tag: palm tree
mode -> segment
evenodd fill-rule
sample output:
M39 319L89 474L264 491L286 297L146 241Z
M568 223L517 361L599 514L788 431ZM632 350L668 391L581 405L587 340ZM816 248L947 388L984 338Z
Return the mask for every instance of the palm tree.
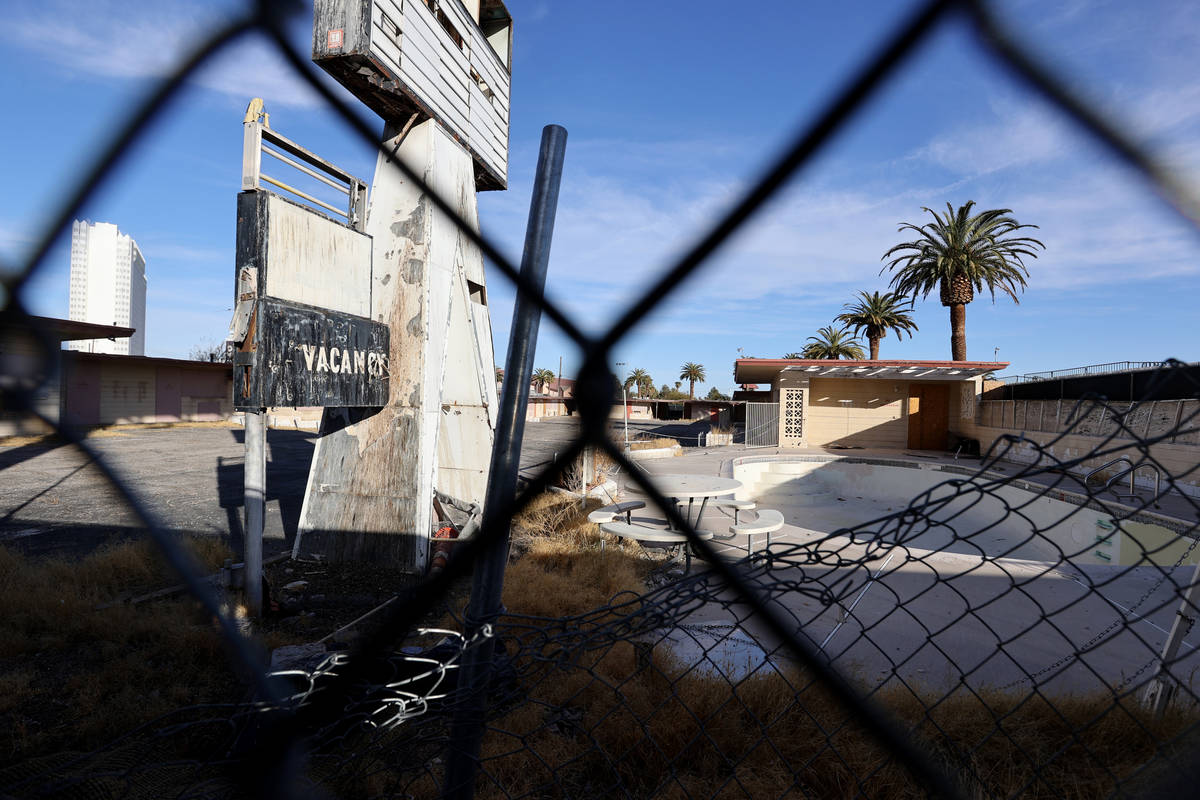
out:
M801 359L806 357L800 352L790 352L783 355L783 359Z
M898 339L902 339L902 332L910 333L918 328L910 317L911 305L907 310L902 308L905 299L903 295L892 292L884 293L859 291L860 298L854 305L848 304L844 307L847 311L835 317L835 321L844 323L852 328L855 336L864 331L869 343L870 359L875 361L879 356L879 343L889 330L895 330Z
M698 364L691 362L687 362L682 367L679 375L680 381L687 380L689 383L689 399L694 399L694 389L696 381L702 381L706 379L706 374L703 365Z
M537 388L538 393L544 393L546 385L555 379L555 373L551 370L542 368L534 370L531 377L533 383Z
M632 386L636 391L636 396L640 398L642 390L646 383L650 378L649 374L644 370L640 368L634 368L624 382L624 386L628 391Z
M1035 247L1044 249L1044 245L1034 238L1010 235L1021 230L1038 226L1019 224L1011 215L1011 209L993 209L970 215L975 201L969 201L955 212L948 202L945 218L928 208L922 208L934 216L934 221L923 226L902 222L898 230L911 230L920 238L894 246L883 256L884 261L898 253L882 270L896 270L890 283L900 294L927 297L935 286L939 288L941 304L950 308L952 360L966 360L965 307L986 286L994 299L997 287L1018 303L1017 290L1025 288L1028 274L1023 258L1037 258Z
M847 327L843 327L835 330L831 325L819 329L816 336L809 337L810 344L806 345L801 352L802 357L808 359L863 359L865 354L855 338L851 336Z

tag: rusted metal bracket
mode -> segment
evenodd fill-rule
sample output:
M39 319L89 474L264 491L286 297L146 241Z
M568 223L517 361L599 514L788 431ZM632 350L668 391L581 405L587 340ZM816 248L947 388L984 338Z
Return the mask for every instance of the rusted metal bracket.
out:
M250 327L250 323L258 293L258 270L253 267L244 266L239 269L237 282L236 303L227 338L237 346L241 346L246 339Z

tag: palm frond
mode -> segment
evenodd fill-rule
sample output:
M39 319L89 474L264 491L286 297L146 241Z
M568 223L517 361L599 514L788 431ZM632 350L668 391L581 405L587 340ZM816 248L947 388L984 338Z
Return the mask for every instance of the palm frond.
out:
M836 329L832 326L827 326L819 329L816 336L808 337L809 344L805 345L800 354L801 358L812 359L865 359L865 354L861 346L845 326Z

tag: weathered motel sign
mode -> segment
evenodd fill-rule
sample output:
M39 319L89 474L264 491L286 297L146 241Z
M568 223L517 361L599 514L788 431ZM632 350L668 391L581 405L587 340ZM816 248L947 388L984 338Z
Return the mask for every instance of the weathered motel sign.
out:
M386 563L407 571L423 572L427 564L434 518L434 490L466 503L484 503L497 410L493 349L482 253L392 161L401 160L474 229L478 227L476 191L505 189L507 182L512 19L501 0L314 0L313 60L384 120L364 230L371 238L369 310L358 306L346 311L387 327L387 369L387 396L377 409L326 409L307 484L294 555ZM295 367L331 383L348 377L333 370L334 353L328 349L303 352ZM370 354L371 341L354 341L348 362L344 345L336 342L340 370L349 363L354 380L358 352L367 352L366 389L373 389ZM331 372L321 372L323 351Z
M234 401L236 408L252 411L269 407L333 406L338 407L381 406L387 403L389 379L389 326L370 320L372 273L371 237L362 232L361 207L365 200L366 184L267 127L253 103L244 123L244 184L237 203L236 261L238 268L235 314L229 337L235 344ZM342 210L261 171L262 152L346 193L349 201ZM262 183L272 184L296 199L262 188Z
M314 0L313 60L387 122L430 119L470 153L474 164L474 187L483 190L507 188L508 127L512 21L502 1L494 0Z

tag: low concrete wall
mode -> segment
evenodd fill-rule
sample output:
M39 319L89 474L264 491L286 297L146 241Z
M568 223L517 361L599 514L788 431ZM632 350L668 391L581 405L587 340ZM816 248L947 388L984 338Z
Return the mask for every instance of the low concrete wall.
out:
M1144 456L1143 438L1163 438L1148 447L1149 455L1175 478L1176 487L1185 494L1200 498L1200 416L1200 401L1178 400L1143 403L1131 410L1129 403L1109 403L1109 410L1091 403L1076 407L1076 401L983 401L975 420L957 420L952 423L952 430L959 435L978 440L983 453L994 445L1007 448L1006 459L1022 463L1033 463L1045 452L1057 460L1085 459L1070 471L1081 476L1105 463L1123 455L1138 463ZM1154 478L1148 469L1136 475L1136 486L1153 490ZM1023 437L1025 441L1009 446L996 440L1005 435ZM1101 457L1085 457L1098 448L1106 451ZM1118 421L1113 419L1113 410L1124 413Z
M629 450L629 456L634 460L647 460L665 458L671 458L682 455L682 447L677 444L670 447L636 450Z

